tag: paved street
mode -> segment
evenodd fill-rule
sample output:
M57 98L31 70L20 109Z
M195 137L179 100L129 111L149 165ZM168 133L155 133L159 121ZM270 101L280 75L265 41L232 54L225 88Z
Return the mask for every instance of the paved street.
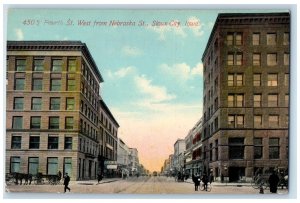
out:
M263 194L259 194L259 190L253 188L248 184L240 185L234 184L230 184L212 183L212 189L210 192L202 191L194 191L194 186L190 179L185 182L175 182L174 178L162 177L131 177L125 180L121 179L103 179L98 185L95 180L91 181L75 181L71 182L70 186L72 195L73 194L141 194L195 194L192 196L207 194L205 195L216 194L221 194L225 195L236 194L241 194L250 195L254 194L259 195L263 195L270 194L269 190L265 190ZM21 192L48 193L63 193L64 185L9 185L6 187L6 191L15 192ZM288 194L286 189L283 190L279 189L277 194Z

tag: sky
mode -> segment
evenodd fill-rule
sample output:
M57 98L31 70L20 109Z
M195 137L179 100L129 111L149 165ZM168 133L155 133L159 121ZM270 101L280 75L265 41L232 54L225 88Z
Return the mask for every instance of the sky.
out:
M159 171L170 154L174 154L174 144L177 139L184 139L202 115L203 69L201 58L217 16L219 12L238 12L227 10L138 10L62 9L12 9L8 10L6 40L78 40L86 44L102 75L104 81L101 85L100 94L119 124L118 136L125 142L128 147L137 148L140 162L150 171Z

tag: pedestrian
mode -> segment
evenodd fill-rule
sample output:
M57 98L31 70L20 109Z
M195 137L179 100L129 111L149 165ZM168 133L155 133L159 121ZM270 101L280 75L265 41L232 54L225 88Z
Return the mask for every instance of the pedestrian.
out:
M200 177L196 172L196 175L193 174L192 177L192 179L194 183L195 191L199 191L198 190L200 183Z
M100 181L104 178L103 177L101 173L100 171L97 176L98 183L99 185Z
M206 174L207 173L204 173L201 180L202 180L204 186L204 190L208 191L207 190L207 186L208 182L209 182L208 177Z
M64 192L65 194L67 188L69 191L69 193L71 189L68 187L70 180L70 176L69 178L68 173L65 173L64 182Z
M279 178L275 171L273 171L271 175L270 174L269 178L270 192L273 193L277 193L277 188L279 180Z

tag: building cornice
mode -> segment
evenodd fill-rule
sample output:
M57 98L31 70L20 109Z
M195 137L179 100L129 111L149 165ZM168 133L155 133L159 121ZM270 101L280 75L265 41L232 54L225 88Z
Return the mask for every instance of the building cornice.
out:
M204 58L207 54L208 49L211 44L214 37L216 31L219 26L230 25L255 25L274 24L272 25L279 24L283 24L288 25L290 22L290 13L286 12L282 12L284 13L220 13L217 18L211 33L205 49L202 56L202 63L204 59Z
M100 82L104 81L96 64L90 52L85 43L83 43L80 41L7 41L7 51L79 51L83 53L83 54L94 71Z

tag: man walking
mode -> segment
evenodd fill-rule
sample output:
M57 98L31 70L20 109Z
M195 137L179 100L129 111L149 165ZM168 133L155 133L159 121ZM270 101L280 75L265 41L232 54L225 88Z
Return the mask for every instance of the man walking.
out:
M70 188L68 187L70 180L70 176L69 178L68 173L66 173L64 179L64 192L65 194L67 188L68 189L70 193Z

